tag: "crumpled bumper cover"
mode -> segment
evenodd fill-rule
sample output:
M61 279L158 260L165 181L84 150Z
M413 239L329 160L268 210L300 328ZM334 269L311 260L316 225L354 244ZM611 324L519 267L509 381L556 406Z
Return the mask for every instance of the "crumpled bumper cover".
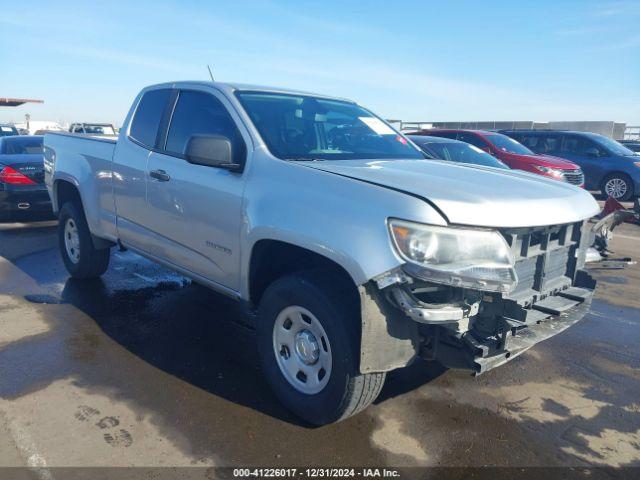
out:
M516 357L538 343L556 335L562 332L582 319L588 313L591 302L591 297L577 306L568 313L557 316L551 317L537 325L529 327L519 332L514 336L507 335L507 339L504 351L493 355L483 356L482 350L474 359L473 366L477 374L479 374L501 365Z
M545 312L548 316L525 326L518 325L505 319L505 328L502 336L479 339L470 332L464 334L458 345L450 343L445 340L439 342L435 352L436 359L446 366L452 368L470 369L476 376L508 362L535 345L562 332L579 321L588 313L593 298L593 290L581 289L574 289L577 293L573 296L565 299L576 303L569 308L560 312L551 307Z

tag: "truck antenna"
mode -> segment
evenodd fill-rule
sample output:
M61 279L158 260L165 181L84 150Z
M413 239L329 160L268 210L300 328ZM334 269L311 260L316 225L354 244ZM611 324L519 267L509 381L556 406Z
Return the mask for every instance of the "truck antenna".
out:
M214 77L213 76L212 71L209 65L207 63L207 67L210 77L211 77L211 81L215 83Z

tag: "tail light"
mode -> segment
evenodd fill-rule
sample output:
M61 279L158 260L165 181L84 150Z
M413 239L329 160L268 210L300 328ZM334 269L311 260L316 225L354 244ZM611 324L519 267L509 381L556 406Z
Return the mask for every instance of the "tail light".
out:
M0 169L0 183L15 185L34 185L37 183L31 179L20 172L10 167L6 166Z

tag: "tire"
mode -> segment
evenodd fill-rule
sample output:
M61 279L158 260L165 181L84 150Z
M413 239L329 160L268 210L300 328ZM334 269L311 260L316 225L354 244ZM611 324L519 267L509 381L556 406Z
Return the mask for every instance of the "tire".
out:
M68 202L63 205L60 211L58 229L59 246L66 269L73 278L82 279L98 278L107 270L110 257L110 249L95 249L82 207L76 203Z
M277 280L267 288L260 301L257 334L258 350L263 371L272 389L283 405L300 418L316 426L323 425L343 420L363 410L377 398L384 384L385 373L361 374L358 369L360 353L360 320L356 299L350 298L348 288L338 278L319 270L315 270L286 276ZM313 373L308 377L291 375L300 365ZM301 317L294 323L289 323L299 312ZM308 366L301 358L311 363L317 355L316 362ZM305 339L300 346L300 335ZM285 331L288 324L290 331ZM308 347L316 345L317 349ZM309 331L312 338L309 342Z
M609 175L603 180L601 190L605 197L611 197L618 201L629 201L633 196L634 192L633 183L630 177L622 173L614 173Z

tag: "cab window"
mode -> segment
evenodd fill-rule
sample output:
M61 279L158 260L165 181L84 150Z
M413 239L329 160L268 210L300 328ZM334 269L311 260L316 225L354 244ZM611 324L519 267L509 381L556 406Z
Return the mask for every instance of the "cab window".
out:
M155 149L158 132L165 108L171 95L171 89L159 89L149 91L144 94L137 107L131 123L129 137L149 149Z
M246 156L246 147L243 139L228 111L220 101L212 95L204 92L184 90L180 92L172 117L166 141L165 151L171 155L184 157L189 139L195 135L220 135L228 138L232 141L235 163L243 164Z

